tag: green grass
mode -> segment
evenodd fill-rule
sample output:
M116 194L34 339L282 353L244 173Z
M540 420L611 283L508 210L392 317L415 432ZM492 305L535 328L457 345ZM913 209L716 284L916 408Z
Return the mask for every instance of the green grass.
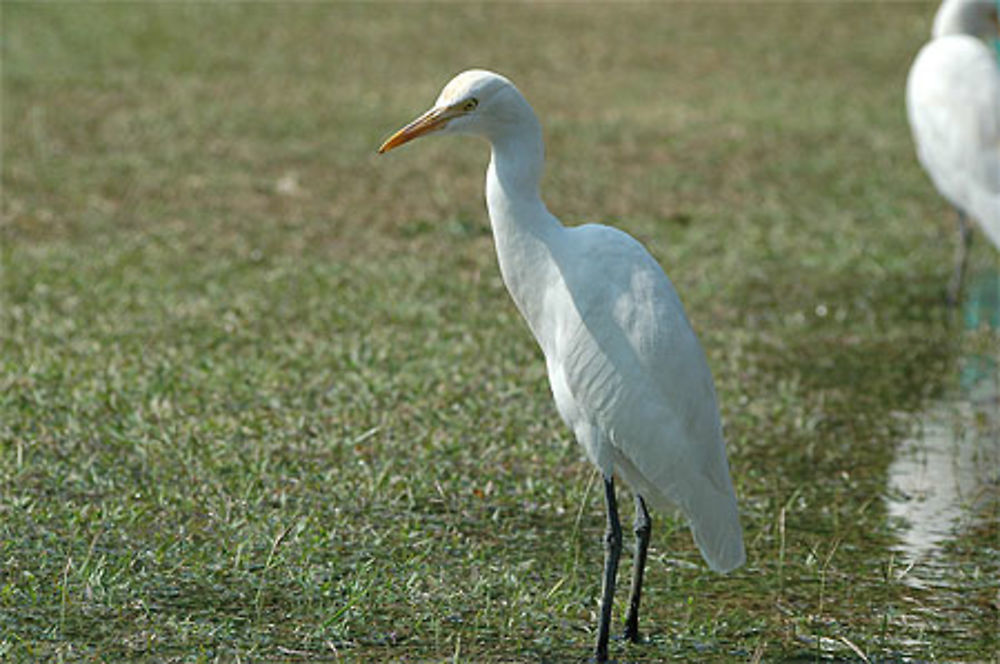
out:
M544 186L549 207L565 220L613 222L644 241L675 281L715 373L748 546L748 565L725 578L706 570L683 524L656 513L642 629L649 645L612 644L621 661L851 661L859 651L873 661L997 661L997 515L949 545L941 583L919 590L902 582L884 502L887 464L928 403L955 390L962 356L998 350L994 334L963 332L942 304L954 238L949 212L915 161L902 104L906 69L929 30L932 4L705 4L601 5L4 3L2 7L2 317L0 389L0 659L67 661L584 661L590 652L599 587L603 506L591 469L554 413L540 355L500 283L482 198L485 147L467 139L428 140L376 159L378 142L429 105L451 75L472 65L498 69L517 81L543 120L550 159ZM976 270L995 264L995 252L979 240Z

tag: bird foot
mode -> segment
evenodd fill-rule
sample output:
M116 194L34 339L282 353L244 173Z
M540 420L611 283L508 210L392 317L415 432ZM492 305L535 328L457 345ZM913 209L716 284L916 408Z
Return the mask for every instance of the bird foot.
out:
M958 308L961 301L961 293L960 288L950 283L946 295L946 302L948 307L953 309Z
M626 628L621 637L622 640L637 644L642 644L648 641L640 635L638 628Z

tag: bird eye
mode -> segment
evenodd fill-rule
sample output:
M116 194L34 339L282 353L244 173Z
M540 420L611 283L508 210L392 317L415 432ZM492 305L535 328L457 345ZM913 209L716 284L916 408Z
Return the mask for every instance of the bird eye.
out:
M471 98L465 102L462 109L466 112L470 112L476 109L478 105L478 100L475 98Z

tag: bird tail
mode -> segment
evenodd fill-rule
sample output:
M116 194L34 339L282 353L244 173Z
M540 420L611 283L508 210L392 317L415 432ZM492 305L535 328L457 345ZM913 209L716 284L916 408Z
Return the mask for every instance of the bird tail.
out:
M967 213L974 219L996 248L1000 250L1000 193L977 187L973 190Z
M717 572L726 573L741 566L746 558L741 526L736 501L731 487L725 487L729 491L722 491L708 481L696 487L696 495L692 504L699 506L699 509L682 508L689 520L690 528L695 541L709 567Z
M741 566L745 561L745 552L736 499L726 467L720 477L713 478L703 475L687 478L682 483L652 482L644 475L623 455L618 455L614 465L625 481L651 505L662 510L680 510L687 519L695 542L708 566L716 572L725 573Z

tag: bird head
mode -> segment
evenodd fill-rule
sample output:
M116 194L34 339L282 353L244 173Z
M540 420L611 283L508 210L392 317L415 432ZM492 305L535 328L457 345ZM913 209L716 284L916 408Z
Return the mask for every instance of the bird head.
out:
M523 108L527 108L529 114L533 119L533 114L522 96L508 79L498 74L484 70L472 69L458 74L443 89L434 105L427 111L389 137L378 150L379 155L414 139L432 133L460 133L477 135L490 139L505 126L515 123L525 115Z

